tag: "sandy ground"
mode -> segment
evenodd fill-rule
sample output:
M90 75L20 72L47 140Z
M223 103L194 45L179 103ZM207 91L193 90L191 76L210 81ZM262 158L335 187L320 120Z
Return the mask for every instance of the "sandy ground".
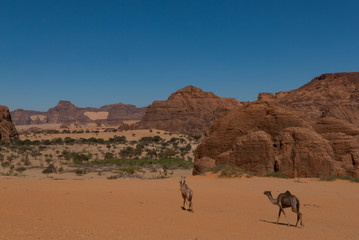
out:
M0 239L160 239L318 239L359 239L359 223L358 219L359 207L359 184L344 181L322 182L315 179L301 179L300 182L290 179L263 178L255 177L251 178L223 179L211 176L187 176L187 182L194 192L194 213L181 210L182 201L179 190L178 177L154 180L127 179L107 180L98 179L74 180L63 180L5 177L1 177L0 186ZM271 204L264 194L264 190L271 190L274 196L288 189L301 200L301 209L305 226L301 228L289 227L283 224L275 224L278 211L278 207ZM286 208L286 212L291 223L295 224L295 215ZM285 219L281 218L280 222L284 223Z

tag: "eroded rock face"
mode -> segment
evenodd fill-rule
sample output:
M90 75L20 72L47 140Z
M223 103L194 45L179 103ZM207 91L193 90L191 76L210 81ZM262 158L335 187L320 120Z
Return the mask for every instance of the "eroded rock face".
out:
M358 156L359 148L358 144L359 130L352 124L332 118L327 118L314 121L295 109L280 104L275 101L258 101L229 111L215 121L208 135L198 147L195 156L194 174L198 174L203 171L208 169L205 163L207 158L215 160L215 164L229 164L236 165L245 170L261 176L274 171L279 171L290 177L313 177L333 175L359 175Z
M13 140L18 138L18 134L16 129L11 120L11 116L8 108L5 106L0 105L0 140L5 141Z
M193 86L188 86L174 93L165 101L154 101L147 109L145 114L141 120L140 125L139 123L140 128L152 128L193 135L197 135L204 134L209 128L214 120L224 112L229 109L231 109L243 105L235 99L217 97L213 92L205 92L200 89Z
M47 112L43 112L19 109L12 112L13 120L15 125L26 125L37 124L56 123L60 124L65 123L67 124L76 122L82 124L92 122L118 124L126 120L140 120L143 115L144 115L146 108L138 108L133 105L129 105L120 103L102 106L101 108L81 108L77 107L68 101L59 101L58 105L48 110Z
M274 100L280 103L294 108L302 112L306 113L307 116L314 120L325 117L333 117L345 120L359 127L359 72L351 72L349 73L333 73L323 74L301 87L295 90L284 92L280 92L274 95L265 93L259 95L259 100Z

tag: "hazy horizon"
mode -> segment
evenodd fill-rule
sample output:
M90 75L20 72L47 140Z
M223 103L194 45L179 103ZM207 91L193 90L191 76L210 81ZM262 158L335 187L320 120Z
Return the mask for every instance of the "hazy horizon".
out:
M122 103L144 107L156 100L166 100L170 94L188 85L193 85L206 91L214 92L217 96L236 99L243 102L256 100L259 92L276 92L297 89L323 73L344 72L358 72L359 39L359 16L357 12L359 2L352 0L344 1L264 1L172 1L111 1L77 0L48 1L42 0L32 2L19 0L3 2L0 12L1 39L0 50L0 105L7 105L11 111L18 109L45 111L57 105L59 100L67 100L79 107L98 107L109 104Z

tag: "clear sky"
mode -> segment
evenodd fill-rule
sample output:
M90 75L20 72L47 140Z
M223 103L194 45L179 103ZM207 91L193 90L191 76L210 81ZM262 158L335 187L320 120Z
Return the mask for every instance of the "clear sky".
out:
M6 105L12 110L19 109L45 110L56 105L59 100L68 100L80 107L97 107L120 102L140 106L147 106L155 100L165 100L173 92L188 85L193 85L222 97L231 97L243 101L255 101L259 92L275 92L296 89L322 73L359 71L359 1L355 0L281 0L216 1L206 0L130 0L126 1L86 0L0 0L0 105Z

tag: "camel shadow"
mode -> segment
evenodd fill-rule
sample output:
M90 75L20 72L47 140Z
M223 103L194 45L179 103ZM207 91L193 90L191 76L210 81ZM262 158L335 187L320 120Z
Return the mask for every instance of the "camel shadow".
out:
M259 221L260 221L273 224L278 225L280 225L291 227L295 227L296 226L291 224L288 226L288 224L286 223L279 223L271 221L267 221L267 220L260 219Z

